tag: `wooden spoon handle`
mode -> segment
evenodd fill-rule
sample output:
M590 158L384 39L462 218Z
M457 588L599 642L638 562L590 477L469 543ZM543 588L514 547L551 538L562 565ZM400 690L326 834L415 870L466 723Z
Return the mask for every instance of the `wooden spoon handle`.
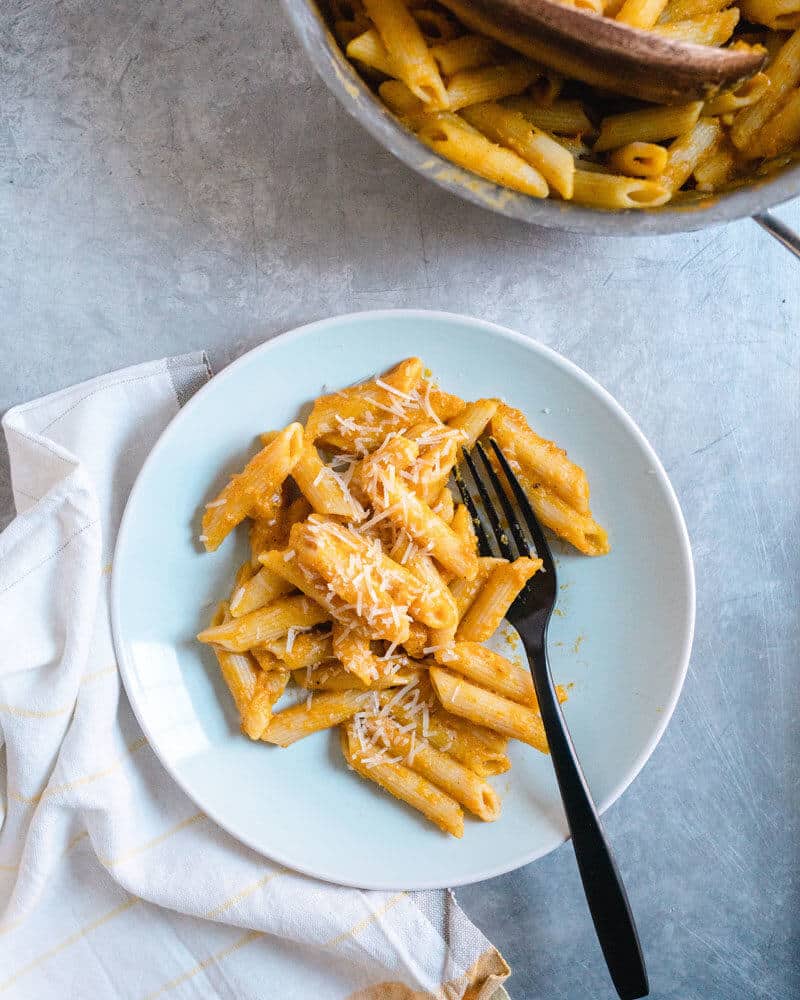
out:
M615 20L549 0L440 0L467 26L491 37L564 75L598 87L656 103L669 104L708 98L722 88L732 88L760 70L766 61L766 51L761 49L726 49L669 40L654 33L632 28Z

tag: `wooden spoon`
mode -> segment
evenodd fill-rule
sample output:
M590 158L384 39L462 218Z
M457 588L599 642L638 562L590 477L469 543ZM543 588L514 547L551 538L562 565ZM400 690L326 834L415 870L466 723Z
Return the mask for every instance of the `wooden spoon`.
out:
M582 9L547 0L439 0L467 26L491 37L564 75L604 89L660 104L670 104L709 98L722 88L733 88L763 68L768 53L762 48L720 48L670 40Z

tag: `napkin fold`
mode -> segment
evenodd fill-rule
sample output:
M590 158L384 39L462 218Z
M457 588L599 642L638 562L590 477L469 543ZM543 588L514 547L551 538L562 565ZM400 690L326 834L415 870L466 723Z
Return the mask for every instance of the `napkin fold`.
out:
M108 595L115 537L124 505L139 468L166 424L212 373L204 354L192 354L138 366L92 380L8 411L4 419L17 517L0 536L0 997L77 1000L116 997L143 1000L209 997L295 1000L501 1000L508 967L498 952L459 908L451 892L368 892L338 887L294 873L245 848L211 822L168 776L143 737L121 686L111 634Z

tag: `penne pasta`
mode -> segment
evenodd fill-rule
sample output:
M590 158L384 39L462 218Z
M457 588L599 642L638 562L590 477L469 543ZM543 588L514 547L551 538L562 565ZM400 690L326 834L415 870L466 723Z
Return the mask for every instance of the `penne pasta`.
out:
M503 98L522 93L536 80L540 71L538 67L524 60L517 59L509 63L464 70L456 73L449 79L447 87L447 106L450 111L455 111L480 103L498 101Z
M716 120L709 118L701 118L691 131L679 137L668 147L668 164L659 181L672 192L679 189L702 161L714 148L721 138L721 128Z
M207 505L203 517L201 538L207 551L215 551L227 535L248 516L271 518L283 483L299 458L303 444L303 430L300 424L295 423L290 425L248 463L243 471L233 477L217 497Z
M284 710L273 715L268 726L261 736L261 740L278 746L285 747L320 730L331 728L350 718L361 709L368 694L357 691L347 690L339 692L325 692L313 696L307 701Z
M342 477L332 468L323 463L314 444L306 443L292 471L292 477L314 511L324 515L337 515L358 521L364 518L365 511L351 495Z
M548 487L579 513L589 513L589 485L584 470L569 459L566 452L554 443L539 436L531 428L522 412L505 404L501 404L491 421L491 432L506 455L515 459L532 478Z
M613 150L609 155L609 165L622 174L640 178L652 178L660 176L666 168L668 160L668 152L664 147L656 144L637 141Z
M529 671L483 646L541 560L480 557L476 528L466 504L456 503L448 484L462 445L472 445L488 431L501 441L542 521L587 552L607 551L607 538L591 516L586 475L553 443L535 435L522 414L494 398L468 402L433 383L418 358L408 358L386 373L315 400L304 430L297 424L261 435L263 450L223 491L225 503L207 508L217 542L239 515L250 520L251 559L236 568L230 600L219 605L209 625L196 638L212 648L248 738L284 747L323 730L339 726L347 761L359 775L381 786L457 837L464 831L464 810L488 823L499 817L500 799L485 779L509 770L508 739L514 737L546 750ZM305 699L281 710L280 700L291 681ZM232 518L213 513L229 502L238 513ZM340 8L354 22L360 8ZM281 482L268 497L260 491Z
M459 624L456 633L456 640L461 641L483 642L493 634L503 619L507 611L529 579L542 568L542 560L522 557L513 562L496 566L490 573L485 583Z
M512 738L517 739L545 753L548 749L542 721L537 709L518 704L475 685L440 667L431 667L430 674L437 696L447 711Z
M644 109L608 116L601 121L598 137L593 146L593 152L598 153L620 147L634 141L659 142L676 137L691 130L697 122L703 109L703 102L697 101L685 104L663 107L652 106Z
M528 96L508 98L503 102L503 106L520 114L531 124L547 132L571 136L592 134L595 130L582 102L575 100L557 100L546 106Z
M343 731L342 746L343 752L349 766L363 777L375 783L395 797L405 802L423 814L445 832L460 838L463 834L463 812L457 802L426 779L409 768L397 763L371 763L360 750L351 725Z
M775 112L787 94L800 85L800 28L786 40L765 70L770 82L769 86L761 100L737 113L730 131L730 137L734 145L740 150L747 153L749 144L757 133Z
M493 61L497 47L492 41L484 36L471 34L463 36L431 47L431 54L436 61L442 74L449 77L461 71L474 69L488 64Z
M306 596L301 595L281 598L264 607L243 616L204 630L196 636L202 643L212 643L233 652L244 652L256 646L263 646L288 632L290 628L302 628L314 626L329 619L328 612Z
M673 21L659 25L653 28L654 33L671 40L711 46L720 46L729 40L740 18L739 8L730 8L719 12L707 14L691 19L682 21Z
M253 694L247 706L241 714L242 720L242 730L251 739L259 741L269 725L272 717L272 710L274 706L284 692L290 676L289 671L283 668L277 660L275 668L270 670L262 669L256 680Z
M396 74L420 100L434 108L446 108L448 104L447 94L436 63L428 48L420 28L409 11L404 0L363 0L368 15L380 35Z
M536 705L536 700L532 677L529 669L511 661L476 642L457 642L442 655L440 663L448 669L501 696L528 706Z
M468 404L459 414L448 421L448 426L461 432L463 436L459 443L460 447L470 450L485 430L498 408L499 401L494 399L482 399Z
M271 654L279 658L289 670L304 669L316 666L332 658L334 654L331 633L313 629L306 632L298 632L294 630L286 635L267 643L265 647Z
M635 28L650 29L656 25L667 4L667 0L625 0L619 11L615 16L615 20Z
M472 131L457 117L439 115L429 120L423 120L417 127L418 138L432 149L454 162L493 182L535 197L546 197L548 190L547 184L540 172L515 153L492 142L483 135Z
M499 796L486 780L448 754L435 749L425 739L417 743L415 734L407 734L395 722L388 722L381 729L389 748L402 756L404 765L428 780L465 808L482 820L491 822L499 818L501 809Z
M233 618L239 618L270 603L278 598L290 593L294 589L291 583L266 568L262 568L237 588L231 596L230 605L230 613Z

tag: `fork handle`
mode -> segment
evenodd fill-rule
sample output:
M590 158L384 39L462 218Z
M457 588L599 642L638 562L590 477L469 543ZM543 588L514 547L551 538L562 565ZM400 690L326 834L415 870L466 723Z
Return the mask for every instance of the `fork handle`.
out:
M549 666L546 646L529 652L536 693L584 890L595 928L612 980L621 1000L636 1000L649 994L648 979L637 931L624 886L579 762L559 704Z

